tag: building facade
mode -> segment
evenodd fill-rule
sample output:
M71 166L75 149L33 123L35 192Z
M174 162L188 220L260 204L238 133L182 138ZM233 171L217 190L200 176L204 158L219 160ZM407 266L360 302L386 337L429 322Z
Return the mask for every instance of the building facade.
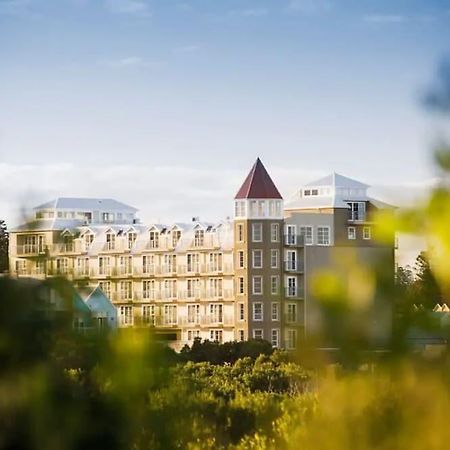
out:
M372 211L389 206L367 197L367 185L335 174L303 187L295 198L285 206L282 197L263 165L258 158L235 197L234 219L212 224L194 219L189 223L143 225L137 217L136 209L111 199L83 199L63 198L35 207L33 219L12 231L10 235L10 265L12 276L44 279L63 275L80 288L99 288L117 309L117 318L119 327L150 326L173 341L176 347L191 344L196 337L222 342L235 340L266 339L275 347L294 349L299 337L314 328L314 299L308 288L308 277L315 271L331 264L333 250L358 252L366 260L384 258L394 271L394 243L381 245L372 240Z

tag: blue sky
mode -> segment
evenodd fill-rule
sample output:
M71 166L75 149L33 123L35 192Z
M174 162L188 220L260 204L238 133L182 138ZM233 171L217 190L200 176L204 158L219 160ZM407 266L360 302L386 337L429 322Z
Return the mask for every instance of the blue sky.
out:
M3 210L14 200L43 201L54 195L107 195L135 203L149 215L180 219L192 215L219 215L230 202L235 190L256 157L260 156L287 198L302 182L334 170L376 185L412 186L433 177L428 150L436 129L431 116L422 107L419 100L434 77L438 65L450 51L450 1L388 0L279 0L275 1L217 0L179 1L163 0L0 0L0 174L3 181ZM83 177L83 183L77 183L76 173Z

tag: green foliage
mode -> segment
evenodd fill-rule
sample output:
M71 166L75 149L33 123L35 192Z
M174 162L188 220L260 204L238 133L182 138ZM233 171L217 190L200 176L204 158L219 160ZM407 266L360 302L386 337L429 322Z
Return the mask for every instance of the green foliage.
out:
M181 360L185 361L204 362L209 362L213 364L221 364L225 363L232 364L241 358L248 357L255 359L261 354L270 355L273 353L273 349L269 341L252 339L248 341L238 342L226 342L222 344L206 340L202 342L200 339L195 339L192 348L186 345L181 351Z

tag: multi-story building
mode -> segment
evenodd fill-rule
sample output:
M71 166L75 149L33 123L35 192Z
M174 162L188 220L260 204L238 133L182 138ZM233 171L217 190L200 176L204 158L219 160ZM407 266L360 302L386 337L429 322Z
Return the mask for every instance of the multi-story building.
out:
M151 326L175 340L178 345L191 344L196 337L219 341L242 340L264 338L277 347L294 348L298 337L314 327L314 299L308 287L308 279L316 269L330 265L332 250L358 251L363 258L375 261L383 257L394 271L393 245L381 245L372 240L371 213L376 209L387 206L368 197L366 185L335 174L302 188L296 198L284 207L282 197L259 158L236 195L234 219L212 224L194 219L189 223L143 225L136 216L137 209L111 199L61 198L34 208L34 219L14 230L10 233L10 265L12 275L39 278L65 276L77 286L99 286L117 307L119 326Z

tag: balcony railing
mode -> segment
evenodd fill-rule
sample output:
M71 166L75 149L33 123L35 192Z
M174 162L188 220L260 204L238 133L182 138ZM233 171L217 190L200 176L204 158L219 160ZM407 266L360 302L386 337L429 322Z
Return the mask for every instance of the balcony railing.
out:
M286 234L284 237L284 242L286 246L304 246L304 237L303 235L291 234Z
M33 255L44 254L46 251L47 247L43 245L33 244L24 244L22 245L17 245L16 248L16 254L19 255Z
M300 286L296 286L294 287L286 287L285 290L285 297L290 298L296 299L303 298L303 290Z
M287 272L303 272L304 270L304 265L303 261L289 261L289 260L284 262L284 270Z

